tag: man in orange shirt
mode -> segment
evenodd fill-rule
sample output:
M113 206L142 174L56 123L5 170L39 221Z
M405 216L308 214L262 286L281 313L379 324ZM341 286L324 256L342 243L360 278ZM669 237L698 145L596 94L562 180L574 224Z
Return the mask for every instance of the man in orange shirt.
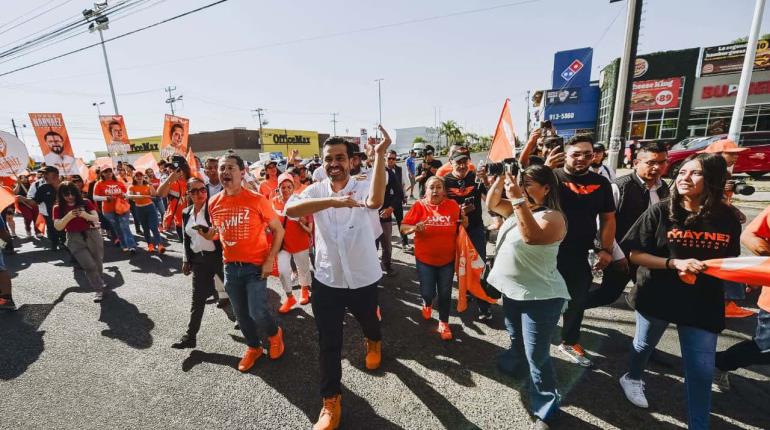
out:
M469 159L468 164L468 171L475 171L476 169L474 164L470 160L470 152L468 148L464 146L460 145L454 145L450 148L449 155L449 161L445 163L437 170L435 175L439 177L443 177L452 172L453 166L451 160L453 156L456 152L462 152L467 154Z
M219 160L219 177L225 189L209 200L209 212L213 227L217 230L223 249L225 288L228 294L239 325L248 346L237 368L242 372L248 372L263 352L259 330L268 335L270 359L278 359L284 353L283 332L269 312L267 301L267 278L272 271L275 259L282 246L284 230L268 199L262 195L241 186L246 170L243 160L236 153L228 153ZM273 237L272 244L267 240L266 228L271 229Z
M740 368L760 364L770 364L770 286L763 286L758 303L760 310L757 316L757 328L753 339L740 342L725 350L716 354L716 366L719 371L715 377L720 388L724 390L729 388L728 372ZM741 243L756 255L765 256L770 256L770 205L756 217L746 228L741 236Z

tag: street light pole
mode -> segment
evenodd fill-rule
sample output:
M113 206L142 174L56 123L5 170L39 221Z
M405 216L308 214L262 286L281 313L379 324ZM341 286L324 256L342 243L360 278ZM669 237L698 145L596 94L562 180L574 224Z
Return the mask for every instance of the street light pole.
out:
M98 30L105 62L106 68L111 94L115 115L119 115L119 113L112 77L105 45L103 35L102 29L100 26Z
M751 28L748 39L735 103L728 135L729 138L738 144L742 125L754 65L758 38L763 13L765 4L765 0L756 0L754 13Z
M378 88L378 92L379 114L379 125L383 124L382 123L382 107L381 86L381 82L385 79L381 78L378 78L380 79L375 79L375 82L377 82ZM377 139L379 136L379 128L375 129Z
M94 3L94 9L85 9L82 13L86 20L90 22L88 29L92 33L98 30L106 68L115 115L119 115L118 107L109 63L105 43L103 36L103 30L109 29L109 18L105 15L102 14L102 10L107 9L107 3L106 1L102 3Z
M99 102L94 102L93 101L92 106L96 107L97 111L99 116L101 116L100 106L105 104L105 102L103 101Z

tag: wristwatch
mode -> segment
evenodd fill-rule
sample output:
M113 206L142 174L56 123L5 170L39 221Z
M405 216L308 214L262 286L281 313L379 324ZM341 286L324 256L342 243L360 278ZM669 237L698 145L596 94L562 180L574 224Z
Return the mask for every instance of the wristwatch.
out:
M512 200L510 200L512 207L516 207L520 206L526 202L526 200L524 197L520 197Z

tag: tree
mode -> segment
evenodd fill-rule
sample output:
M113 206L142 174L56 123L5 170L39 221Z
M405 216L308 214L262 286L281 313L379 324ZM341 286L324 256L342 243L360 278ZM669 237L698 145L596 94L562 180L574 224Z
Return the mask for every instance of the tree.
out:
M729 42L733 44L738 43L747 43L748 41L748 37L741 37ZM758 40L766 40L770 39L770 33L768 33L761 35Z
M447 140L447 147L461 141L463 136L461 128L454 120L448 120L441 123L439 127L439 135L445 136Z
M427 143L426 139L425 139L421 136L416 136L413 140L413 144L420 143Z

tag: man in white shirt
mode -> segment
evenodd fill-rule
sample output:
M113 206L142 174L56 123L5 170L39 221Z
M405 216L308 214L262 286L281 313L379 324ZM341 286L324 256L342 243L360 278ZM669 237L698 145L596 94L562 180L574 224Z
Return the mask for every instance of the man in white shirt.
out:
M381 338L380 323L376 315L378 300L377 284L382 276L375 241L379 234L371 221L383 203L386 183L385 153L392 140L381 125L383 140L375 146L375 163L367 181L361 181L350 176L351 162L355 149L353 145L337 137L328 138L323 147L323 168L328 176L325 180L311 185L287 204L286 215L290 217L313 215L315 223L315 271L312 283L313 293L312 307L319 335L321 391L323 406L314 430L338 428L341 415L341 353L344 315L348 309L360 323L366 339L366 368L372 370L379 368L381 357Z
M223 190L223 184L220 182L218 172L218 158L209 157L204 162L204 173L206 176L207 180L205 185L208 192L209 199L218 193Z

